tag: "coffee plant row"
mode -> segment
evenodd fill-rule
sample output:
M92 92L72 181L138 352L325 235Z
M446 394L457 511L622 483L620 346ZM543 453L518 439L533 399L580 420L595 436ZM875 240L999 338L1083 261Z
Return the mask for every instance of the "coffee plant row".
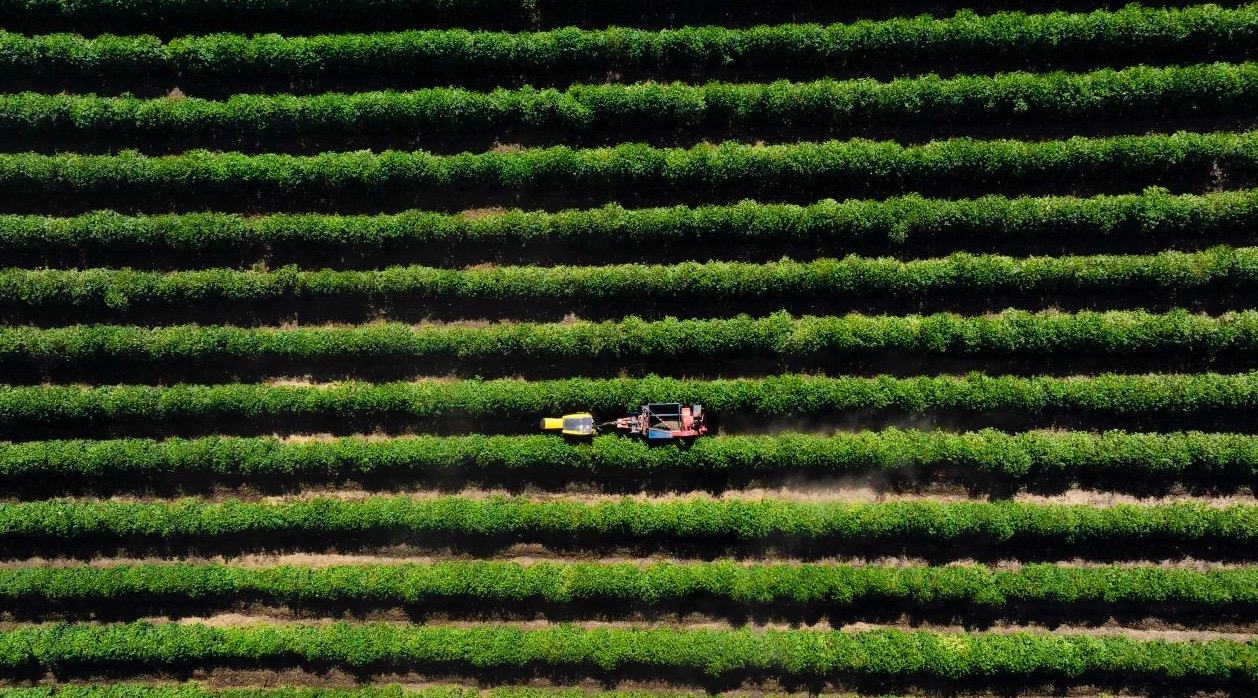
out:
M818 503L777 500L704 499L654 501L628 497L602 500L554 499L379 496L356 500L314 498L276 503L233 501L216 503L195 499L143 502L62 499L0 504L0 550L16 545L197 546L238 543L264 548L269 540L324 549L334 541L370 539L421 546L462 540L498 543L687 544L840 542L999 545L1004 546L1049 545L1059 551L1071 546L1156 545L1160 546L1227 545L1231 557L1251 558L1258 539L1258 505L1216 507L1194 502L1172 504L1099 506L1011 502L944 502L917 500L870 503Z
M414 311L418 302L436 305L504 301L521 305L552 303L622 303L630 306L645 301L675 302L680 288L691 298L727 301L762 299L847 299L954 294L1028 294L1136 292L1166 293L1217 290L1252 292L1258 287L1258 247L1216 247L1202 252L1163 252L1152 255L1107 255L1018 258L957 253L945 257L910 261L852 256L807 262L781 261L762 264L738 262L688 262L674 265L542 266L483 267L461 270L414 266L365 271L303 271L292 265L268 271L225 269L164 272L105 268L78 270L8 268L0 271L0 308L50 311L76 309L116 311L187 307L191 303L223 304L280 301L330 301L379 304L406 303Z
M286 625L219 628L202 625L132 623L127 625L45 625L0 631L0 673L37 670L127 672L157 666L182 669L218 665L314 665L384 671L462 667L475 671L552 669L590 675L611 671L677 672L682 675L720 677L732 674L823 679L932 677L939 680L1014 679L1076 679L1084 675L1105 681L1181 682L1252 687L1258 679L1258 647L1241 641L1142 641L1119 636L981 633L943 634L889 630L851 632L795 630L590 629L568 626L524 630L517 627L486 626L465 628L383 624Z
M736 436L698 440L688 449L658 449L616 436L597 436L587 445L574 445L549 436L421 436L380 439L347 438L293 442L270 438L211 437L192 439L67 440L0 443L0 479L45 483L99 481L128 482L157 476L310 480L364 477L457 476L470 478L536 474L571 477L684 475L756 477L800 472L819 475L948 470L1008 478L1125 476L1136 479L1242 480L1258 476L1258 436L1235 434L1036 431L1009 433L989 429L968 433L928 432L894 429L841 433L826 437L790 433L772 437Z
M944 79L934 76L900 79L885 84L872 79L762 84L619 84L574 86L563 89L501 89L486 93L448 87L410 92L370 92L311 95L234 95L227 100L109 97L25 93L0 95L0 132L15 137L78 132L95 137L200 137L210 132L215 139L232 135L270 138L281 135L380 132L414 135L490 132L511 127L571 131L594 129L780 126L812 125L838 128L890 121L1046 121L1098 119L1202 117L1251 111L1258 106L1258 65L1248 63L1159 68L1137 67L1080 74L1013 73Z
M1117 238L1138 246L1163 237L1181 247L1218 235L1240 236L1258 228L1258 190L1173 195L1163 189L1149 188L1140 194L1104 195L1089 198L985 196L977 199L928 199L915 195L879 200L824 200L805 206L747 201L727 206L627 209L615 204L601 208L550 213L514 210L477 217L414 211L391 215L359 216L292 214L253 216L219 213L127 216L105 210L68 218L0 215L0 247L15 253L45 253L86 256L143 251L147 254L262 254L281 257L319 249L334 258L339 251L415 250L461 244L481 246L548 244L576 247L676 244L705 244L712 255L720 255L720 243L811 243L840 246L864 241L902 243L912 253L912 243L949 239L960 245L984 246L1043 240ZM181 269L197 260L180 258Z
M87 325L60 328L0 327L0 363L76 366L101 362L144 366L159 362L296 362L384 360L467 360L483 362L511 358L533 361L672 358L715 359L774 357L785 359L859 359L885 352L971 357L1036 357L1079 354L1120 357L1133 354L1243 352L1258 351L1258 311L1246 310L1213 317L1177 310L1164 314L1130 311L1063 313L1007 310L995 315L961 316L950 314L896 316L792 317L784 312L756 320L746 315L727 319L646 321L631 317L619 321L540 324L508 323L484 326L375 324L351 327L278 329L207 326L144 327Z
M0 154L0 187L13 198L113 197L125 190L128 199L177 198L189 207L204 196L240 197L243 190L280 197L333 195L434 196L445 189L592 190L762 189L766 191L883 190L913 191L925 187L953 186L958 179L995 186L1042 185L1043 181L1093 178L1146 180L1223 171L1231 178L1258 176L1258 131L1237 133L1153 135L1038 141L951 139L916 145L860 140L780 145L700 144L687 149L625 144L612 148L574 149L564 146L519 151L435 155L423 152L329 153L312 156L193 152L178 155L146 156L131 151L115 155L40 154Z
M124 37L106 34L93 38L72 34L30 36L0 31L0 88L7 81L65 75L90 75L96 78L165 75L187 79L265 74L279 78L306 78L333 75L408 75L448 85L450 75L522 75L535 79L576 70L602 74L612 71L651 72L669 68L700 72L727 67L836 68L867 71L893 66L916 66L919 70L962 58L980 62L999 55L998 65L1107 59L1113 56L1162 58L1169 52L1229 59L1251 55L1258 44L1258 6L1228 8L1206 5L1177 9L1131 7L1083 14L965 13L944 20L924 16L842 25L793 24L739 29L696 27L657 31L616 28L600 30L562 29L531 33L477 32L460 29L294 37L229 34L183 37L164 42L153 36Z
M90 566L21 567L0 569L0 603L20 608L22 604L74 604L125 605L143 600L205 608L250 601L293 607L330 604L370 604L377 607L425 605L454 600L491 604L512 603L649 604L712 601L749 605L808 604L827 609L834 606L890 603L940 609L963 605L994 610L1018 604L1170 604L1258 611L1258 570L1242 568L1195 569L1118 565L1085 567L1032 563L1011 571L974 564L896 567L856 565L705 563L573 563L545 562L523 565L515 562L462 561L416 564L250 567L187 563Z
M145 386L0 386L0 437L20 440L31 427L119 428L169 422L186 424L233 419L411 420L413 428L425 427L425 421L456 418L492 418L509 429L535 424L537 416L586 409L610 419L645 403L669 400L702 404L711 411L771 416L832 415L850 410L889 410L911 412L1069 411L1090 415L1218 415L1258 409L1258 372L1230 375L1210 373L1125 375L1109 374L1070 378L969 375L962 377L877 378L786 376L751 379L685 380L662 378L572 379L530 382L515 380L426 380L404 383L343 383L315 386L252 384Z

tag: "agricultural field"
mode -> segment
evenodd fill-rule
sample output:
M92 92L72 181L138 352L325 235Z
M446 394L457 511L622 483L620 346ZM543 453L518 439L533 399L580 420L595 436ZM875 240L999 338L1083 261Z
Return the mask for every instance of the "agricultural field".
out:
M1258 696L1258 4L1088 0L728 0L0 0L0 698L766 698L770 696ZM702 404L710 434L660 446L608 431L584 439L539 433L540 418L589 411L602 423L654 402Z

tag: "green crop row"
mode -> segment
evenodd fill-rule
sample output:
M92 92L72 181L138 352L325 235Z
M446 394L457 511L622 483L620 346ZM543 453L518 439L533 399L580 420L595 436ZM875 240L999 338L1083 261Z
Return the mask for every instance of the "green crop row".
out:
M0 26L17 27L34 24L60 27L105 24L110 27L161 26L167 22L181 25L211 23L252 27L261 22L267 25L302 25L309 22L355 26L365 19L393 19L395 24L421 23L425 26L495 24L504 21L524 22L539 13L563 15L603 12L637 6L628 0L339 0L335 2L312 2L308 0L251 0L247 3L227 2L219 0L0 0ZM684 9L702 2L669 0L669 8Z
M1258 311L1247 310L1212 318L1179 310L1164 314L1130 311L1064 313L1009 310L997 314L965 317L953 315L806 317L797 320L782 312L757 320L744 315L731 319L643 321L633 317L616 321L542 324L510 323L485 326L376 324L355 327L282 329L197 326L153 327L85 325L61 328L0 327L0 362L60 366L106 362L132 364L245 361L453 360L490 361L511 358L533 361L691 358L696 359L763 358L853 359L888 352L966 357L1075 355L1112 356L1173 352L1250 352L1258 350Z
M136 502L86 500L48 500L0 504L0 547L84 543L107 546L216 544L226 538L261 546L271 539L327 546L338 537L364 536L420 545L462 536L499 542L542 542L687 543L694 544L778 541L847 541L926 544L969 543L1016 545L1093 546L1227 544L1231 554L1240 555L1258 540L1258 505L1214 507L1196 503L1098 506L996 502L945 503L919 500L876 503L808 503L774 500L701 499L654 501L629 497L592 502L571 499L477 498L448 497L429 499L394 496L349 500L320 498L279 503L180 501Z
M227 133L271 137L283 134L389 132L413 134L481 132L516 127L563 130L645 128L814 125L834 128L887 121L1016 120L1069 120L1201 116L1252 110L1258 106L1258 64L1104 70L1086 74L1011 74L943 79L934 76L879 82L872 79L802 83L684 85L680 84L593 85L554 89L497 90L489 93L450 88L405 92L304 95L236 95L225 101L28 94L0 95L0 131L14 136L36 132L61 135L74 132L97 136L218 138Z
M1016 570L1001 570L973 564L923 567L894 567L802 564L782 565L719 563L536 563L474 561L425 564L377 564L316 567L284 566L261 568L206 564L27 567L0 569L0 602L7 604L125 604L138 599L205 607L247 601L286 606L362 603L384 606L432 604L454 599L490 604L503 603L653 604L707 599L740 604L817 604L825 606L891 603L948 608L961 605L996 608L1017 604L1189 604L1203 607L1243 605L1258 608L1258 570L1244 568L1203 571L1152 566L1065 567L1051 564L1028 564Z
M824 299L961 294L1028 294L1133 292L1170 293L1213 290L1252 291L1258 278L1258 248L1216 248L1200 252L1164 252L1153 255L1108 255L1018 258L957 253L944 258L908 261L853 256L807 262L781 261L762 264L735 262L688 262L674 265L510 266L459 270L414 266L365 271L300 271L295 265L264 272L220 268L193 271L155 272L124 269L42 270L12 268L0 270L0 307L57 310L74 308L123 311L164 306L183 307L193 303L234 303L329 300L360 303L468 303L502 301L517 303L635 303L677 300L680 288L689 300Z
M993 634L942 634L888 630L853 632L786 630L585 629L568 626L526 630L494 626L462 628L382 624L309 626L304 625L221 628L197 625L135 623L127 625L61 625L0 631L0 671L80 667L116 671L152 666L262 665L311 663L359 669L404 670L416 667L521 670L548 668L583 672L639 671L685 675L685 682L737 674L814 677L839 681L854 677L932 677L952 681L994 679L1075 679L1086 675L1116 681L1212 683L1252 686L1258 678L1258 645L1236 642L1143 641L1120 637L1053 635L1037 633Z
M146 156L131 152L114 155L39 154L0 154L0 187L12 198L118 197L141 201L155 197L181 199L188 207L205 197L241 197L242 190L283 198L332 195L438 197L447 189L471 188L618 192L625 189L649 191L754 189L775 192L833 192L837 190L906 190L955 185L957 179L990 186L1015 186L1067 179L1144 180L1219 172L1242 179L1258 174L1258 131L1239 133L1152 135L1031 142L959 138L916 145L861 140L781 145L702 144L689 148L656 148L641 144L575 150L564 146L520 151L434 155L423 152L329 153L313 156L194 152L165 156Z
M419 74L448 85L450 76L487 74L540 76L563 72L653 71L670 68L701 70L726 66L798 66L813 69L826 66L879 68L908 65L925 66L965 58L1003 62L1057 60L1132 54L1160 57L1167 52L1189 52L1196 55L1249 54L1258 40L1258 8L1252 4L1228 10L1211 4L1180 9L1144 8L1132 5L1113 12L1032 14L1009 13L981 16L966 12L944 20L925 16L841 25L789 25L734 29L698 27L659 31L614 28L603 30L562 29L535 33L509 33L450 30L302 37L224 34L180 38L164 43L154 36L124 37L105 35L92 39L72 34L32 36L0 32L0 75L9 79L46 77L50 75L134 76L157 72L187 78L210 76L226 77L259 73L292 78L342 74Z
M529 382L516 380L468 381L426 380L408 383L371 384L351 382L322 386L247 384L149 386L0 386L0 436L15 437L34 426L122 426L128 423L228 419L407 419L416 422L444 418L493 418L509 428L532 424L538 416L577 409L590 410L604 418L618 416L646 402L672 401L703 404L709 411L754 413L760 416L827 415L847 410L900 410L916 413L938 410L988 411L1013 410L1033 412L1068 410L1098 415L1197 414L1258 408L1258 372L1242 374L1114 375L1062 378L970 375L963 377L874 378L783 376L758 379L683 380L664 378L575 379Z
M1172 195L1163 189L1149 188L1142 194L1088 197L985 197L969 200L926 199L915 195L878 201L829 199L805 206L743 202L729 206L628 209L618 206L552 213L513 211L473 218L418 211L376 216L290 215L249 216L197 213L179 215L125 216L106 211L68 218L0 215L0 250L89 255L143 251L152 254L264 253L281 257L310 250L407 249L457 244L482 246L552 244L574 247L673 244L704 244L706 254L719 254L721 242L812 243L841 246L867 240L912 243L937 238L978 245L1037 239L1123 237L1138 245L1151 238L1167 238L1182 246L1212 235L1241 234L1258 228L1258 190L1226 191L1200 195Z
M888 429L819 436L792 434L770 437L725 437L699 439L688 449L654 449L638 441L612 436L595 437L589 445L573 445L549 436L504 436L412 437L288 442L272 438L239 438L80 440L0 443L0 478L46 483L81 482L86 478L119 482L165 475L240 478L351 478L365 476L464 476L470 478L540 472L558 476L734 475L751 477L803 471L814 475L947 469L1012 478L1122 475L1135 478L1246 479L1258 476L1258 436L1236 434L1176 433L1002 432L990 429L962 434Z
M719 9L701 0L674 0L646 5L628 0L346 0L315 2L307 0L254 0L244 3L215 0L0 0L0 26L15 28L33 25L59 28L98 27L105 24L105 30L133 29L138 26L159 30L172 23L179 27L197 26L250 27L335 26L348 29L392 19L392 26L449 26L556 25L561 20L593 26L606 12L669 17L672 13L709 18L717 25L730 16L743 16L771 8L784 12L792 10L807 15L812 8L806 0L775 0L771 3L742 0L722 3ZM861 15L875 11L864 3L844 3ZM1096 2L1098 8L1108 3Z

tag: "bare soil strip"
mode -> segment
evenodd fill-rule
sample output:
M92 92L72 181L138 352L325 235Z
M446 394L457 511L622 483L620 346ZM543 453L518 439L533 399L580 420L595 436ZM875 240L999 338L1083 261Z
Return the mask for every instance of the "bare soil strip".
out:
M1196 641L1225 640L1245 643L1258 637L1258 622L1222 623L1204 628L1191 627L1153 617L1125 623L1112 619L1100 619L1094 624L1064 624L1050 625L1009 621L969 625L932 622L905 616L890 622L836 622L830 618L808 622L787 622L750 619L746 622L736 622L696 612L683 615L664 614L657 618L551 620L547 618L490 620L451 618L430 615L422 620L425 626L463 628L508 626L527 630L561 626L569 626L587 629L703 629L802 630L855 632L885 629L947 633L968 633L1082 635L1126 637L1141 640ZM406 626L414 624L415 618L400 609L382 609L367 616L346 615L337 617L303 615L281 607L254 606L242 611L220 612L207 615L169 615L138 618L141 622L193 624L219 628L248 627L267 625L291 626L295 625L322 626L346 622L354 623L369 622ZM0 631L43 625L40 621L17 620L0 615ZM78 620L78 624L99 625L98 621Z
M192 670L185 675L147 674L127 677L126 684L193 683L212 690L244 688L316 687L325 688L352 688L396 685L408 690L454 687L480 690L486 698L491 698L491 690L500 686L471 677L459 679L415 673L388 673L367 677L336 669L316 671L295 668L278 670L225 668ZM511 682L512 686L556 690L583 689L592 698L607 690L629 690L658 693L658 698L700 698L701 691L688 691L664 681L625 680L610 684L594 679L555 680L535 678ZM862 695L883 697L890 695L890 691L847 692L818 694L803 687L783 686L775 681L729 687L720 694L728 698L852 698ZM1114 692L1084 685L1060 688L1051 686L1033 687L1015 693L1020 698L1113 698ZM116 685L118 680L111 677L60 677L48 674L38 680L18 682L0 679L0 686L95 686ZM1007 692L961 690L946 693L953 698L974 698L1013 695ZM1221 698L1230 694L1222 692L1186 691L1174 694L1183 698ZM1165 696L1165 692L1152 694L1128 689L1120 694L1126 698L1139 698L1150 695Z
M685 564L696 559L660 554L646 556L611 553L604 555L562 555L537 544L517 544L489 556L475 556L467 554L434 554L426 550L405 546L399 546L358 553L318 553L296 552L231 555L141 556L99 556L89 560L55 556L0 560L0 569L35 567L64 567L86 565L97 567L145 564L214 564L258 568L286 565L318 568L339 565L400 564L430 564L455 561L483 560L528 565L547 563L597 562L611 564L633 564L641 566L659 563ZM758 564L795 565L839 564L901 568L931 565L926 559L906 556L862 557L829 557L804 559L788 556L748 556L721 560L729 564L751 565ZM1133 567L1151 565L1166 569L1184 569L1202 572L1223 569L1241 569L1254 566L1248 563L1197 559L1186 557L1118 562L1100 562L1079 558L1053 562L1058 566L1088 568L1110 566ZM1022 561L1011 559L982 563L974 560L959 559L947 564L984 564L992 569L1016 571L1025 567Z
M502 497L513 498L523 496L535 501L578 501L589 504L629 499L637 502L664 503L694 500L717 501L748 501L771 500L801 503L856 503L923 502L956 503L982 500L962 486L942 483L928 483L913 491L897 491L859 477L837 477L830 480L801 482L790 486L732 489L716 494L701 490L681 491L665 494L646 493L616 494L601 492L594 488L575 486L560 492L528 488L523 491L472 487L451 491L399 487L387 491L387 496L403 496L418 500L430 500L456 496L472 500L485 500ZM1149 506L1189 502L1216 508L1255 504L1255 497L1247 491L1230 494L1197 495L1178 493L1162 496L1139 496L1123 493L1072 488L1056 494L1014 492L1008 501L1042 505L1083 505L1093 507L1109 507L1123 505ZM279 504L324 499L343 501L359 501L382 496L379 490L313 487L299 492L275 495L254 492L247 489L223 489L212 494L208 499L215 502L243 500L271 504ZM154 502L173 501L166 497L126 494L105 498L86 496L64 498L71 501Z

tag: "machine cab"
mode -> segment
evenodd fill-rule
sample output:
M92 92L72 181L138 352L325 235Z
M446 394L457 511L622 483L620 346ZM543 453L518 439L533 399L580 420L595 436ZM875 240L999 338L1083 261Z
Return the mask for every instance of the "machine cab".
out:
M543 431L558 432L565 436L580 437L592 436L595 431L595 425L593 415L589 413L576 413L557 417L542 418L540 426Z

